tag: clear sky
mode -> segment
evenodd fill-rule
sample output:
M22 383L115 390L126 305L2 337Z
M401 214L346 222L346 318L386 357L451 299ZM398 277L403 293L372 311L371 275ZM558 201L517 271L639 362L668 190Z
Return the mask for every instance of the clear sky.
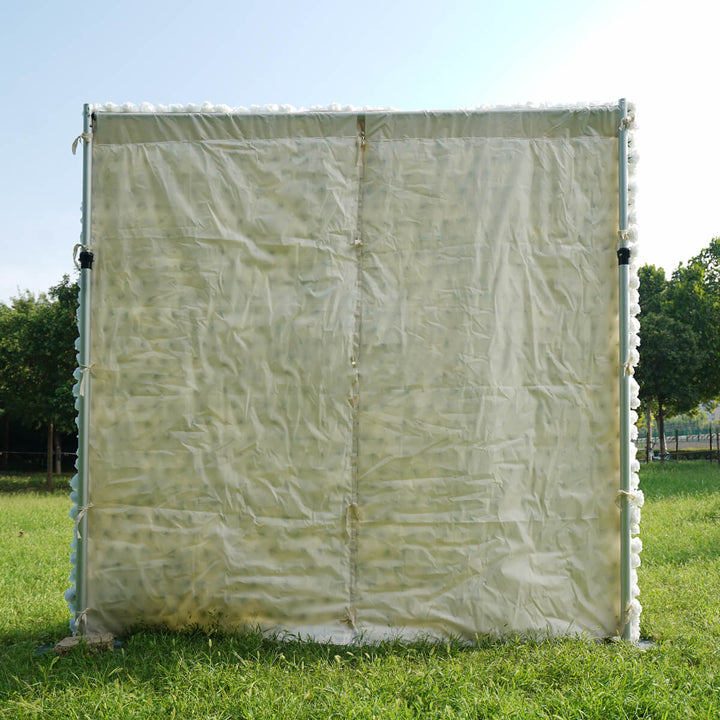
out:
M612 102L624 97L638 105L638 210L642 261L664 266L668 272L701 250L720 230L717 172L720 165L717 29L720 12L710 0L686 0L680 3L657 0L443 0L387 0L290 2L279 0L209 0L193 3L159 0L84 3L41 0L10 0L4 7L0 32L1 111L0 116L0 301L6 301L20 290L45 291L72 270L72 248L79 240L82 173L80 153L74 158L69 147L82 129L82 103L211 103L238 106L289 104L299 108L334 103L402 109L449 109L510 104Z

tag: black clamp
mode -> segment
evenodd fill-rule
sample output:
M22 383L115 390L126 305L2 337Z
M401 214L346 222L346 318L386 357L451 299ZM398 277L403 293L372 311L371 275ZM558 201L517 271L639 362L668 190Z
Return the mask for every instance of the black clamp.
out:
M94 255L91 251L83 250L79 253L80 269L92 269L94 259Z
M617 250L618 262L619 265L627 265L629 264L631 252L630 249L626 247L623 247Z

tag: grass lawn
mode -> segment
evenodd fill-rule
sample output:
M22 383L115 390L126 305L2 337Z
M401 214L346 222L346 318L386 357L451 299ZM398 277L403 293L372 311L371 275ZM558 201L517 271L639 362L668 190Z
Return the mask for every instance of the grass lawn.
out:
M644 546L640 576L643 636L656 644L644 652L621 643L597 644L577 639L549 642L516 640L505 643L481 642L470 648L451 643L388 644L353 648L271 641L255 635L143 632L124 638L122 650L95 655L81 648L62 657L37 650L66 636L69 617L63 597L70 568L68 558L72 527L66 489L49 495L27 488L44 480L0 477L0 718L323 718L720 718L720 466L700 461L644 467L641 476L646 498L641 527Z

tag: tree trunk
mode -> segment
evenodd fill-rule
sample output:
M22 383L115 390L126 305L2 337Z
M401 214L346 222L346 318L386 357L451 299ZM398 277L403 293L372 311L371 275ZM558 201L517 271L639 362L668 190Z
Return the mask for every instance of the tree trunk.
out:
M51 421L48 426L47 445L46 481L46 488L49 493L53 488L53 444L54 426Z
M56 431L54 435L55 474L62 474L62 436L60 432Z
M8 470L9 466L9 418L4 416L3 421L3 441L2 464L2 470Z
M650 462L651 458L652 448L652 416L650 407L648 406L646 409L646 463Z
M666 446L664 430L664 409L662 403L658 403L657 421L657 425L660 442L660 455L661 463L665 463Z

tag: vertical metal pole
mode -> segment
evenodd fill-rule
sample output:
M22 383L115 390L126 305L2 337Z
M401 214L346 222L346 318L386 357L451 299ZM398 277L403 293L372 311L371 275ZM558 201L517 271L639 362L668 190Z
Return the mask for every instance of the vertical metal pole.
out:
M619 316L620 404L620 440L621 530L621 626L623 639L631 640L631 626L629 620L629 614L631 599L631 561L630 505L629 501L631 470L630 445L630 376L627 364L629 357L629 265L630 251L627 246L626 233L628 229L628 173L627 104L624 98L619 101L619 128L618 157L619 179L619 212L620 246L618 250L619 274Z
M92 121L90 107L85 103L83 110L84 121L83 126L84 139L83 146L83 190L81 239L83 247L80 257L81 268L79 282L80 294L78 320L79 328L79 363L83 373L78 406L78 475L79 481L78 494L79 498L78 503L81 514L78 524L76 582L77 607L74 634L82 634L86 628L87 592L87 514L89 475L88 461L89 421L91 382L89 368L91 363L90 352L91 274L93 255L87 250L91 242L90 222L91 218L91 143Z

